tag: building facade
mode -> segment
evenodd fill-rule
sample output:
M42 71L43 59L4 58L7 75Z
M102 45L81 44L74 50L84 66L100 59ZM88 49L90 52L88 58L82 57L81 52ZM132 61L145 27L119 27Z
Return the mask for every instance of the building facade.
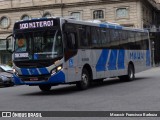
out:
M130 27L143 28L153 28L158 26L158 16L159 0L115 0L67 0L13 0L0 0L0 6L1 4L0 11L0 63L1 63L5 64L10 62L11 60L11 54L6 51L5 44L5 39L8 35L12 33L13 26L16 21L28 19L33 18L45 17L50 16L58 16L63 17L74 16L76 19L81 20L98 20L118 23L124 26ZM10 49L12 49L11 46Z

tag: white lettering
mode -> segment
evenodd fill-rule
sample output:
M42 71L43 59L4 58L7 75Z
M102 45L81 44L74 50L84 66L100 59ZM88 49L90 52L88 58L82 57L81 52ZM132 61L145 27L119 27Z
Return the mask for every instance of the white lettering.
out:
M45 27L47 26L47 22L45 21L43 21L44 28Z
M41 113L28 113L28 117L42 117Z
M47 23L48 26L51 26L51 22L49 20Z
M36 22L37 27L39 27L39 22Z
M28 53L15 53L15 58L24 58L29 57Z
M33 28L33 24L31 23L29 23L29 28Z
M20 26L20 29L26 29L37 28L42 27L40 28L45 27L49 27L54 26L54 21L53 20L50 20L46 21L40 21L34 22L24 23L20 24L19 28Z
M131 113L126 113L126 117L142 117L143 115L143 114Z
M110 117L124 117L126 115L124 113L120 113L118 114L114 113L110 113Z
M28 27L28 23L22 23L24 24L20 24L20 29L28 29L29 25Z
M40 22L40 27L43 27L43 22Z
M53 19L51 22L52 26L55 25L53 23Z

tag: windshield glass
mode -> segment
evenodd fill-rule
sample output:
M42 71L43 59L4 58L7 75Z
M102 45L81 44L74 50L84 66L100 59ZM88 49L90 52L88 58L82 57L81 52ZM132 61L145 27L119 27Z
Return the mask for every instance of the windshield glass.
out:
M28 59L35 60L46 59L50 59L58 57L63 55L63 49L62 36L60 31L58 30L42 30L44 31L27 32L23 33L19 33L15 34L15 53L14 58L17 59Z

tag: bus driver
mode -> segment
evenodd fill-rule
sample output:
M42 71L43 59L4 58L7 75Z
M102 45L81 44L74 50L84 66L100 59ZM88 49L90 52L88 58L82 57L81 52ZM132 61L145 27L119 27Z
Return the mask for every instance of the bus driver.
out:
M17 47L16 52L21 52L26 51L26 40L22 37L20 37L17 42Z

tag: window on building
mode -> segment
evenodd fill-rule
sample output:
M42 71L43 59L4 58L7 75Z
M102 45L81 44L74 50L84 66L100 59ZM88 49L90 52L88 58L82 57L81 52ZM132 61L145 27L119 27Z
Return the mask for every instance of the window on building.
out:
M104 19L104 11L102 10L97 10L93 11L93 19Z
M47 12L45 13L44 13L43 17L51 17L51 13Z
M79 12L72 12L71 15L72 16L77 20L80 20L81 18L81 13Z
M129 14L128 8L118 8L116 11L116 18L128 18Z
M12 57L11 59L11 54L6 53L2 53L4 54L1 54L1 63L3 64L7 64L11 61Z
M30 16L29 18L29 15L23 15L21 18L21 20L29 20Z
M0 24L1 28L5 28L9 27L10 22L9 18L4 16L5 17L1 17L0 22Z

